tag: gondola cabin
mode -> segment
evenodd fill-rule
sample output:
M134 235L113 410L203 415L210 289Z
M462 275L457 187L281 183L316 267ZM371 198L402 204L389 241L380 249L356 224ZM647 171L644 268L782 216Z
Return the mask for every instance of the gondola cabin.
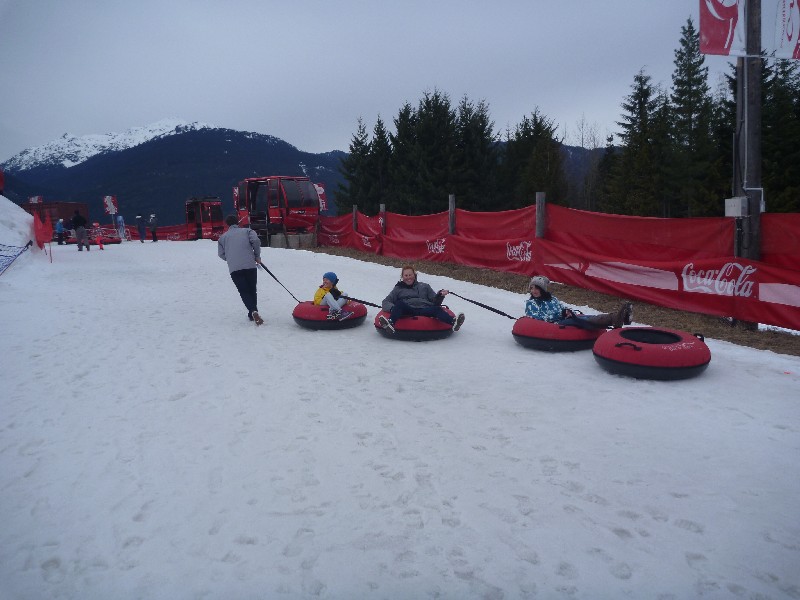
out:
M217 240L224 231L224 224L221 201L218 197L208 196L200 198L193 197L186 201L186 212L187 240L208 239Z
M293 234L311 233L315 231L319 217L320 207L320 200L316 186L308 177L298 176L269 176L249 178L240 181L233 191L234 203L242 226L249 225L263 241L267 241L270 235L278 233Z

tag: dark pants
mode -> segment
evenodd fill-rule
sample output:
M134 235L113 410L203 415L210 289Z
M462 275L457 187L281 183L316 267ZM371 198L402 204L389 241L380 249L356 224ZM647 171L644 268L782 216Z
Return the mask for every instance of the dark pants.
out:
M249 314L257 310L257 268L245 269L234 271L230 275Z
M153 242L157 242L158 241L157 236L157 231L156 229L152 229L151 231L152 239Z
M393 323L403 316L423 316L432 317L451 325L454 323L454 318L447 313L440 305L432 305L424 307L415 307L409 306L404 300L398 300L394 305L390 312L390 319Z
M142 226L138 228L139 237L141 242L143 243L146 238L146 227Z
M64 245L64 239L65 235L64 232L58 232L57 235L57 239L58 245Z

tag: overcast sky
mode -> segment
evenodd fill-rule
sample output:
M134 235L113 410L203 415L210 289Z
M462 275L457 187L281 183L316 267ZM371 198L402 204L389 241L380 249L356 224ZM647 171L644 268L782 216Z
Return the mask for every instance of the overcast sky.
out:
M379 115L392 131L392 121L405 101L415 106L425 92L437 89L448 94L454 105L465 95L472 101L485 100L497 131L511 128L536 109L559 125L570 143L575 143L576 124L582 117L603 136L618 131L619 109L640 69L669 88L682 27L690 17L698 28L699 0L606 0L601 2L548 0L337 0L0 0L0 161L68 133L76 135L116 132L173 117L217 126L274 135L306 151L347 150L360 116L370 130ZM712 89L730 60L708 55Z

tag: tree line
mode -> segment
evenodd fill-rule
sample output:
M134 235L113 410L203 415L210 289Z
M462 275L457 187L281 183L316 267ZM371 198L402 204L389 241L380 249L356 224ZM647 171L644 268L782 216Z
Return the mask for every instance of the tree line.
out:
M734 65L714 91L710 88L704 56L700 52L699 34L690 18L682 29L670 89L655 84L643 69L634 76L630 94L622 100L618 134L606 136L604 147L597 143L597 128L582 121L577 124L577 145L583 149L588 164L580 181L570 180L565 171L565 141L556 123L536 108L516 125L502 133L496 131L486 102L463 98L454 106L448 94L437 89L424 93L416 106L406 102L393 120L393 133L379 116L370 136L361 117L340 170L346 182L337 188L336 199L340 212L348 212L354 204L365 214L377 214L381 203L390 211L414 216L447 210L448 194L455 194L459 208L476 211L500 211L531 205L536 192L545 192L549 202L575 208L619 214L666 217L721 216L724 212L724 198L732 196L734 138L737 134L735 95L737 79ZM762 179L768 212L800 212L800 67L798 61L763 58L762 63Z

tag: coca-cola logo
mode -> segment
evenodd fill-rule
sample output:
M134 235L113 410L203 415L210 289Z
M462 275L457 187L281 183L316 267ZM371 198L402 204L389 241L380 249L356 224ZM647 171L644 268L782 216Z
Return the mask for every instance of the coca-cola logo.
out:
M531 262L532 258L532 242L528 241L524 241L517 245L512 245L511 243L507 243L507 259L522 262Z
M752 297L754 288L756 268L749 265L743 265L733 262L728 262L719 269L695 270L693 263L686 264L682 271L683 288L685 292L705 293L724 296Z
M364 247L371 248L371 242L369 237L367 236L362 236L362 240Z
M446 240L443 238L432 241L426 241L427 248L429 253L438 254L443 254L445 251L445 244Z
M330 235L329 236L329 243L332 245L338 245L340 244L340 240L338 235L332 234Z

